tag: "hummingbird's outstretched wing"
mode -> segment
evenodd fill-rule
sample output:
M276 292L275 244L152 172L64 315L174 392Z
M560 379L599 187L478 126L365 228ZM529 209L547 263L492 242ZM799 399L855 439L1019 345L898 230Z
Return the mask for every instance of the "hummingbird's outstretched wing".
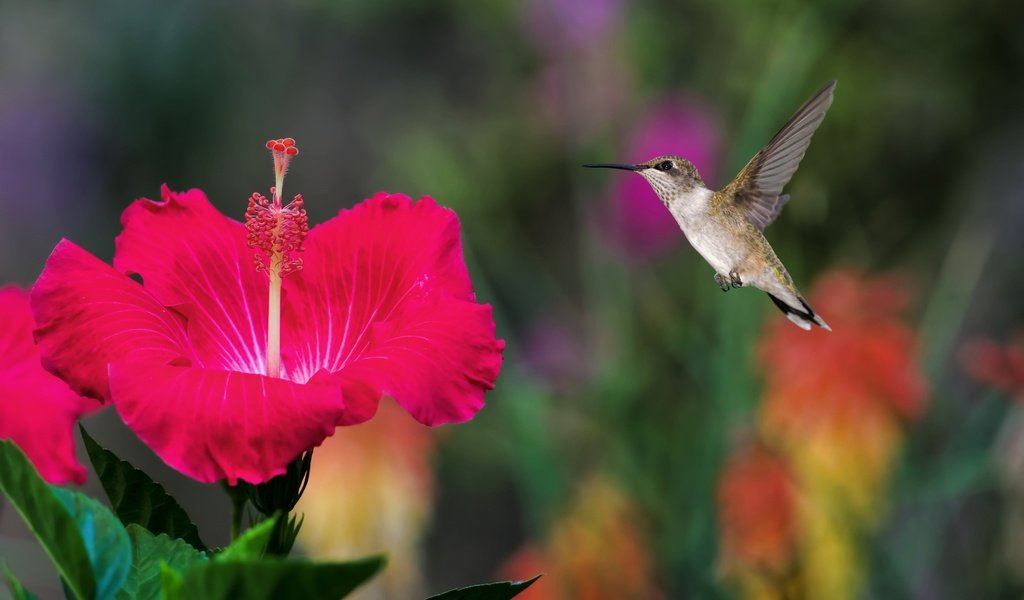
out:
M796 170L810 143L813 134L822 121L833 99L833 91L837 82L833 80L802 105L777 134L754 156L726 189L725 197L731 197L736 206L741 209L752 223L762 230L776 218L789 196L780 196L781 191Z

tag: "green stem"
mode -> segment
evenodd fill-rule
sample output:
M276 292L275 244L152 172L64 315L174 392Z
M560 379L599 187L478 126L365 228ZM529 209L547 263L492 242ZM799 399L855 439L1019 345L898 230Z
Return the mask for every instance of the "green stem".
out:
M234 486L229 485L225 482L221 482L231 502L232 510L232 514L230 526L230 538L233 542L240 533L242 520L245 508L248 501L247 492L243 489L244 483Z

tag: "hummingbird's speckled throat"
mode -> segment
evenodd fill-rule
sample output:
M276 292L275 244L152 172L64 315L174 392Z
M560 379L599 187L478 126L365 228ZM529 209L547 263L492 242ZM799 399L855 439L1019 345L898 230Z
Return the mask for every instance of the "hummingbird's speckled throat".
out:
M632 164L618 163L586 164L589 168L609 168L633 171L644 177L671 213L692 245L715 270L715 281L724 292L734 287L753 286L765 291L790 320L807 331L814 325L831 330L825 321L814 312L796 288L789 274L761 232L778 216L789 196L780 194L801 162L814 133L832 102L836 82L832 81L804 103L776 135L752 158L731 183L719 191L708 190L692 162L675 155L660 156L643 163Z

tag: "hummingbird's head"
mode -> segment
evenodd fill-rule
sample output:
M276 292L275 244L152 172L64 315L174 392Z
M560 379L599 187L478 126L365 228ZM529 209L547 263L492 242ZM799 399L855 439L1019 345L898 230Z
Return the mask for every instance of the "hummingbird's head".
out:
M686 159L673 155L663 155L643 163L633 164L608 163L604 164L589 164L584 166L594 168L614 168L633 171L638 173L646 179L663 203L668 205L671 199L680 194L704 187L704 183L693 164Z

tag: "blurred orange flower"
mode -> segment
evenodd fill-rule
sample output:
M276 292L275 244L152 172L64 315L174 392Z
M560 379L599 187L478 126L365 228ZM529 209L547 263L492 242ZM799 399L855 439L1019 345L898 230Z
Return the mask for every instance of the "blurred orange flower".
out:
M525 579L544 572L544 577L517 597L523 600L618 600L632 598L654 600L662 597L654 581L652 562L647 550L647 542L640 526L640 515L626 494L606 477L598 475L590 478L580 487L579 494L566 514L553 525L543 546L528 545L507 561L501 572L502 578Z
M381 400L377 415L373 420L355 427L342 428L314 452L309 484L296 509L304 513L306 519L297 540L308 555L318 558L348 559L373 553L388 552L388 568L372 583L359 589L352 598L362 599L414 597L421 593L420 542L427 523L433 498L433 476L431 462L434 440L429 429L415 421L391 400Z
M905 423L920 415L927 392L927 383L914 363L914 332L899 319L910 300L905 282L899 277L870 277L851 271L837 271L822 278L809 298L833 326L833 332L797 330L783 321L772 321L757 352L765 374L765 393L760 417L761 435L784 453L800 489L797 518L800 540L801 578L810 596L837 599L856 597L861 558L857 540L877 522L890 469L901 441Z

